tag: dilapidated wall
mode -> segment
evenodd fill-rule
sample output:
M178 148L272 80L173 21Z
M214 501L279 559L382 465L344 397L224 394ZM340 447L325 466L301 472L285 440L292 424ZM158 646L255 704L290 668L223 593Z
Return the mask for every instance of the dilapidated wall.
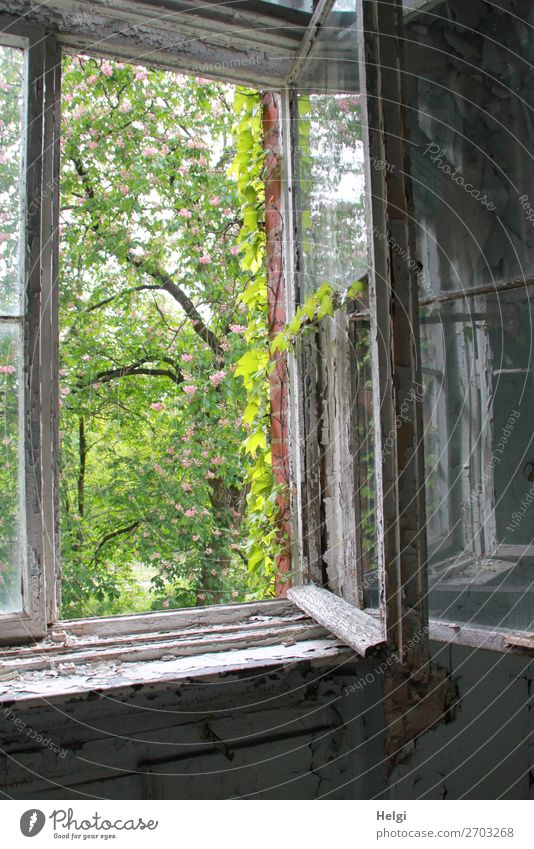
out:
M82 698L56 699L17 709L5 702L0 708L1 759L0 787L9 798L157 798L317 798L328 794L336 798L370 798L384 786L381 692L381 682L377 676L357 701L349 694L350 683L373 672L370 662L358 662L357 669L345 654L335 665L307 663L152 686L133 685L106 693L95 691ZM51 742L43 747L28 738L28 728L43 734ZM17 731L10 710L19 718Z
M498 799L534 799L534 663L529 659L466 647L432 643L433 659L449 669L458 688L459 696L453 721L437 726L420 737L415 743L410 757L395 767L380 797L391 799Z
M376 661L355 661L342 654L336 662L312 662L183 681L178 684L136 685L74 697L14 707L5 701L0 708L0 783L4 796L22 799L135 798L173 799L182 798L290 798L401 799L432 798L457 799L534 798L531 780L534 750L533 664L530 660L492 652L434 643L433 658L451 671L460 695L450 720L421 735L406 758L387 776L384 755L383 679ZM29 738L29 728L51 742L39 745ZM18 717L18 730L9 712Z

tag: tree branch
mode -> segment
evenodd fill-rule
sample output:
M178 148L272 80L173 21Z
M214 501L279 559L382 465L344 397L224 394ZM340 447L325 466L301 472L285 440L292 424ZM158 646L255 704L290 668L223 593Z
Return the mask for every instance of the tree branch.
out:
M134 364L115 369L106 370L98 373L85 384L81 387L96 383L107 383L119 378L130 376L160 376L167 377L173 381L176 385L180 385L183 381L183 376L179 371L173 372L167 369L150 368L144 367L140 364Z
M142 523L138 520L127 526L116 530L105 535L98 544L93 555L92 563L96 563L98 558L99 552L106 543L120 535L130 533L138 527Z
M120 296L146 290L160 290L161 286L155 284L151 285L145 284L147 285L142 285L123 290L87 308L87 312L94 311L110 303L115 299Z
M135 267L144 272L160 283L163 290L168 292L180 305L191 321L194 322L193 326L196 333L204 339L215 354L221 355L222 351L218 337L206 326L200 314L191 300L165 271L145 257L138 257L129 250L126 254L126 260Z

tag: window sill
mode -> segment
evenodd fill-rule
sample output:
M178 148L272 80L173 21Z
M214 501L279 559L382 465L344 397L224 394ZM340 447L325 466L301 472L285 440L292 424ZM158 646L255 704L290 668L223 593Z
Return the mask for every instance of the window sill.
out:
M22 703L87 695L91 692L106 692L139 685L174 683L187 679L307 661L322 662L342 657L344 662L353 656L353 652L287 601L269 603L268 613L257 612L257 606L242 605L228 606L223 614L235 620L226 624L213 624L213 615L207 625L183 627L175 633L168 629L135 636L131 634L110 635L105 629L102 636L84 634L80 637L68 628L69 623L61 623L66 629L60 633L55 626L52 636L32 646L4 650L0 667L0 701ZM175 611L180 615L214 614L213 608L200 611ZM60 643L56 641L59 633L65 634Z

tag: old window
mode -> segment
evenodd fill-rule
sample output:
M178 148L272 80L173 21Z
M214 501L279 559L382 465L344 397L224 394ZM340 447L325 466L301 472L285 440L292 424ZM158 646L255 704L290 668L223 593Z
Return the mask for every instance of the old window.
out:
M326 585L349 604L355 618L350 626L360 631L351 642L360 652L383 641L383 626L356 609L364 604L364 588L375 589L380 575L382 607L391 643L400 648L412 632L423 627L425 612L421 570L422 544L415 540L416 556L405 557L403 546L413 535L415 524L410 519L402 529L402 498L387 485L397 476L417 476L417 424L414 417L406 431L401 459L394 439L394 450L377 465L373 457L405 396L396 398L382 340L378 343L377 328L397 346L406 326L389 327L385 319L393 293L399 302L410 297L401 268L390 270L379 240L372 238L366 250L375 251L368 293L365 284L355 302L345 305L296 344L290 399L293 429L297 527L293 581ZM390 27L393 38L396 26L392 10L386 10L378 30L372 17L378 14L375 2L355 5L351 0L341 0L333 6L324 0L313 10L285 10L282 35L254 29L256 44L277 41L281 54L271 49L253 64L250 51L243 65L224 57L211 70L214 76L246 79L284 91L285 109L281 123L288 131L282 143L288 191L281 201L285 233L289 313L319 286L328 283L336 305L351 284L365 276L366 217L383 230L389 225L394 195L400 185L382 193L381 203L370 209L364 198L364 168L368 195L386 180L380 162L399 161L402 151L386 149L385 142L397 116L388 114L376 97L377 85L372 69L381 60L379 29ZM41 623L55 620L56 537L58 521L57 492L57 418L51 414L57 397L57 304L46 297L39 301L40 320L30 325L30 342L35 340L39 323L42 356L38 383L43 395L38 402L40 425L33 420L34 432L44 439L38 466L48 473L38 486L42 504L38 517L46 526L37 584L47 579L48 613L42 612ZM43 199L36 202L41 232L55 235L45 242L42 289L53 293L57 269L57 240L52 225L57 215L57 182L40 177ZM57 168L57 137L58 73L47 72L40 105L49 137L38 159L49 177ZM82 47L85 20L82 14L62 17L60 29L66 29L72 42ZM408 392L415 376L415 361L406 362L399 390ZM130 48L122 33L113 44L113 54L124 58ZM375 36L367 43L357 19L368 16ZM410 614L405 618L399 589L408 581ZM368 114L373 110L386 135L369 132ZM77 170L86 190L92 191L83 162ZM192 68L197 60L180 54L181 67ZM393 283L388 291L376 283L377 274ZM47 55L59 62L51 39ZM360 94L371 93L374 106L368 106ZM398 68L388 84L398 86ZM400 345L392 365L403 360ZM369 373L369 359L374 361L373 382ZM374 475L380 483L377 491L371 482ZM374 438L367 432L373 420ZM159 60L169 63L169 52ZM377 524L370 520L376 508ZM405 218L403 238L408 238ZM160 26L156 15L150 23ZM33 421L26 409L25 421ZM52 374L44 372L53 363Z
M201 73L274 92L282 131L272 130L267 151L272 156L273 185L281 163L284 189L268 191L267 214L279 223L271 231L283 243L283 262L271 243L270 281L283 268L289 322L310 295L327 285L328 300L289 354L289 432L294 516L291 598L361 652L384 641L412 667L423 667L427 656L427 542L430 550L431 611L445 619L456 618L465 587L478 615L464 621L489 622L482 619L496 582L504 605L515 591L523 601L528 553L527 524L514 519L515 540L503 531L506 515L493 508L508 501L518 515L517 500L527 496L499 477L504 466L486 463L506 429L522 436L504 445L524 461L523 476L531 476L527 418L518 407L529 402L528 286L517 283L518 263L528 266L529 191L522 192L518 218L499 243L487 220L494 179L496 196L505 197L496 173L525 172L526 126L517 115L520 155L495 166L495 149L486 150L487 186L477 199L471 174L471 200L477 205L469 229L477 246L488 237L489 254L477 258L453 212L463 205L462 187L432 158L432 144L451 145L451 168L461 170L474 160L465 147L478 128L483 139L475 147L491 143L451 93L441 94L440 38L453 43L459 51L455 76L468 82L458 29L487 13L485 4L470 5L469 16L456 27L455 12L440 17L437 3L404 3L404 44L408 72L402 75L397 5L369 0L261 5L261 15L240 4L237 18L221 4L211 18L205 9L196 10L197 37L176 44L184 24L179 14L162 22L156 10L143 6L139 18L119 1L113 7L143 25L143 38L154 65ZM4 45L29 50L29 116L44 116L44 136L28 134L28 147L38 145L26 161L27 312L2 316L2 332L18 323L26 328L26 342L44 355L28 359L25 388L17 402L11 367L2 374L11 380L10 420L17 403L24 406L27 488L24 502L34 513L26 521L28 599L24 621L17 614L15 630L6 633L46 633L46 624L56 620L57 424L56 274L58 56L49 35L37 50L31 41ZM104 43L95 48L83 13L64 15L52 2L41 15L65 45L126 61L138 55L140 45L111 19L101 24ZM479 93L485 84L477 76L504 64L485 48L472 83ZM528 607L508 605L508 619L490 622L528 628ZM148 628L144 618L114 624L126 631ZM231 48L217 44L230 31L235 37ZM78 624L86 633L99 633L95 623ZM507 402L519 415L501 419ZM408 180L407 147L410 147L413 181ZM452 192L445 214L440 192ZM416 142L406 143L406 121Z
M49 111L43 132L42 119L49 105L50 89L55 85L49 41L39 29L15 24L1 40L2 83L0 97L2 116L2 149L0 165L0 187L2 206L2 239L0 262L0 311L2 402L2 509L0 606L2 625L17 638L43 633L46 627L45 572L52 567L53 507L50 473L52 408L50 403L53 381L49 368L50 358L41 357L40 344L50 346L50 305L51 257L49 245L43 246L46 223L50 226L53 191L49 191L47 215L41 215L44 180L52 187L51 153L45 150L46 141L52 139Z
M475 0L468 5L450 1L409 17L406 26L410 147L415 207L421 332L421 360L424 391L427 532L429 548L429 611L434 618L511 629L532 630L534 478L532 418L534 405L532 351L533 186L531 160L531 115L533 102L528 81L534 49L527 4L511 0L496 8Z

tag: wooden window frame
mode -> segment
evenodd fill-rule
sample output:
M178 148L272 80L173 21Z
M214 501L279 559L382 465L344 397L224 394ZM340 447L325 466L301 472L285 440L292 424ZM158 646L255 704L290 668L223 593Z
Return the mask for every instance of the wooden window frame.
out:
M305 471L297 485L303 514L305 549L300 555L302 582L316 585L292 588L287 595L299 606L363 654L362 639L375 647L384 642L411 668L419 668L428 660L428 615L426 605L426 560L421 411L409 389L421 381L418 348L417 279L398 255L412 244L411 208L404 141L398 5L367 0L357 0L360 89L363 116L369 259L369 305L373 370L373 401L375 426L377 554L380 585L379 623L363 608L362 575L350 561L357 559L358 545L351 534L340 533L344 541L337 580L328 584L346 599L342 601L322 586L321 515L321 485L317 476L306 475L306 468L317 468L322 449L317 435L316 398L302 387L316 386L317 363L310 349L296 353L292 383L299 393L301 430L291 441L301 447L294 466ZM342 468L349 470L345 485L355 487L348 433L341 428L337 433ZM336 398L340 403L350 395L352 377L344 362L340 369ZM286 97L286 126L292 126L295 115L295 95L291 90ZM327 0L315 7L319 32L333 4ZM340 313L335 343L343 345L345 317ZM411 412L404 414L401 427L394 426L407 398ZM393 237L398 252L389 249L387 238L380 239L376 233ZM371 161L388 162L389 169L370 168ZM346 494L341 491L335 508L342 512ZM355 523L355 513L344 522ZM387 437L389 451L382 449ZM294 301L298 296L293 282ZM296 71L289 79L297 80Z
M54 87L57 83L55 39L39 27L2 16L1 43L23 48L25 52L25 85L22 216L21 239L21 269L24 307L20 319L23 330L23 368L24 452L25 552L22 577L22 612L0 616L0 640L6 635L15 641L46 636L48 623L55 610L54 578L57 534L52 496L54 489L52 420L57 373L53 360L52 296L54 276L57 272L57 255L52 230L57 184L53 179L53 162L57 147L54 140L56 129ZM51 497L42 509L47 494Z

